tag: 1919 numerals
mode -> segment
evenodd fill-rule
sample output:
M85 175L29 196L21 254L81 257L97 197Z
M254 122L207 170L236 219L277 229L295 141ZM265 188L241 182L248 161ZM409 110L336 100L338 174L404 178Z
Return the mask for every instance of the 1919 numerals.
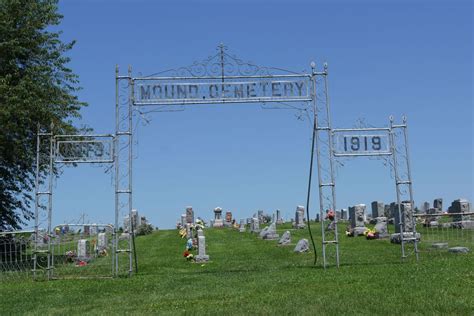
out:
M347 151L371 151L369 150L380 151L382 148L382 144L380 136L344 136L344 150Z

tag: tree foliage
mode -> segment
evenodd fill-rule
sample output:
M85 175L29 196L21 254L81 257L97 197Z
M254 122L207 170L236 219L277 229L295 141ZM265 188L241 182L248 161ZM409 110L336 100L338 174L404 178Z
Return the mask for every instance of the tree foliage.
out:
M42 131L49 131L50 123L54 124L56 133L74 133L76 129L73 124L72 119L80 117L79 110L87 104L79 101L76 93L79 89L78 78L67 65L70 60L65 54L73 47L74 42L65 43L60 40L61 32L53 30L60 24L62 17L58 12L57 1L53 0L0 0L0 230L17 229L33 216L31 209L33 198L31 194L34 184L37 125L41 126ZM44 177L44 168L40 172Z

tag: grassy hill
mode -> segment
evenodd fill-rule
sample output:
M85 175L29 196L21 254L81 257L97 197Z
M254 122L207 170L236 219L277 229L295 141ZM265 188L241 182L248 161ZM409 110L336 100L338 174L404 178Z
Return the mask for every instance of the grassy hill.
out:
M280 236L285 229L291 229L293 244L286 247L278 247L276 241L259 240L257 236L228 229L205 229L206 240L211 262L202 265L186 262L183 255L185 241L179 237L176 230L160 231L148 236L138 237L136 241L139 265L139 273L131 278L92 280L56 280L48 282L37 282L29 280L13 280L0 282L0 314L126 314L306 314L319 315L332 314L433 314L474 315L474 255L472 251L468 254L452 254L442 250L431 250L423 244L420 263L414 262L413 256L405 262L400 261L400 247L385 240L367 240L363 237L349 238L341 235L341 267L324 269L319 265L313 267L313 253L297 254L292 251L299 238L308 238L307 230L293 230L286 224L277 228ZM318 225L314 231L320 256L319 232Z

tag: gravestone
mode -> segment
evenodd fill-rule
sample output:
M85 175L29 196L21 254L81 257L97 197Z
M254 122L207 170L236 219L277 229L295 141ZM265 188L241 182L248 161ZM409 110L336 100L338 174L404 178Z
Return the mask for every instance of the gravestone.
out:
M279 238L279 236L276 231L276 223L271 223L268 227L265 234L261 237L264 239L269 240L274 240Z
M401 214L398 213L400 212L398 210L398 205L396 205L396 210L394 215L395 229L395 233L400 233L400 223L402 223L404 228L403 229L404 232L413 232L413 211L411 203L407 201L403 201L400 205ZM400 216L401 215L401 221Z
M186 214L182 214L181 217L181 223L182 227L185 227L186 225Z
M430 208L430 203L426 201L423 204L422 211L423 213L427 213L428 211L431 207Z
M251 232L254 233L258 233L260 232L259 219L257 217L253 217L255 218L252 218L251 228Z
M208 262L209 260L209 255L206 254L206 249L205 236L203 235L199 236L198 237L198 254L195 258L195 262L199 263Z
M371 204L372 214L372 218L383 217L384 217L384 213L385 205L383 202L375 201L374 200Z
M434 198L433 204L433 208L437 209L439 214L443 212L443 199L441 198L436 198L435 200Z
M187 208L186 206L186 223L193 224L194 222L194 212L192 206L188 206Z
M448 252L455 253L467 253L471 250L469 248L465 247L453 247L448 249Z
M243 219L241 219L240 222L239 232L245 232L246 230L245 224L245 220Z
M365 227L364 214L366 206L365 204L359 204L348 208L350 209L349 210L349 214L351 226L355 236L363 235L367 228Z
M98 234L98 238L97 249L100 251L106 249L107 247L108 242L107 241L107 237L106 233L100 233Z
M192 234L191 225L192 224L188 223L186 225L186 237L187 239L192 238Z
M84 239L80 239L79 241L78 239L77 252L77 256L79 260L81 260L86 259L90 257L89 248L89 240Z
M451 205L448 209L448 213L468 213L470 210L470 204L468 200L464 199L458 199L453 201ZM455 222L467 221L468 217L461 214L457 214L459 215L453 215L452 217L452 221Z
M280 239L278 243L280 245L287 245L291 243L291 235L290 231L285 231L281 238Z
M305 207L303 206L297 206L295 214L295 221L294 228L299 229L303 229L305 228L304 217Z
M340 213L341 215L340 219L343 220L347 220L348 218L348 211L345 209L341 209Z
M230 211L226 212L225 216L225 220L224 225L226 227L231 227L232 225L232 212L228 212Z
M447 249L448 247L448 243L433 243L431 246L432 248L437 249Z
M377 217L376 219L376 223L375 228L374 226L375 231L379 233L379 238L385 238L389 236L388 232L387 223L387 218L385 217Z
M269 226L267 226L263 228L259 233L260 238L264 239L263 238L267 233L268 229L269 231Z
M220 207L216 207L214 210L214 221L212 227L222 227L224 226L222 216L222 208Z
M299 240L294 249L294 252L301 253L310 251L309 250L309 244L307 239L302 239L300 240Z
M197 232L197 236L199 237L200 236L204 236L204 231L202 229L198 229Z
M259 210L257 211L257 215L259 222L259 223L263 223L264 221L264 212L263 210Z
M276 223L279 224L279 225L284 223L282 218L281 216L281 212L278 208L276 211Z
M84 234L85 236L89 236L90 234L90 227L89 225L85 225L84 228Z
M439 218L436 216L426 216L424 225L430 227L439 225L437 220ZM432 214L438 214L438 209L434 208L429 208L426 212L427 215ZM433 223L435 225L432 225L432 223ZM435 223L432 222L437 222Z
M417 232L415 236L413 232L404 232L403 235L404 241L407 242L414 242L414 238L416 237L416 241L420 241L421 234ZM401 242L401 234L399 233L395 233L390 235L390 242L393 243L400 244Z

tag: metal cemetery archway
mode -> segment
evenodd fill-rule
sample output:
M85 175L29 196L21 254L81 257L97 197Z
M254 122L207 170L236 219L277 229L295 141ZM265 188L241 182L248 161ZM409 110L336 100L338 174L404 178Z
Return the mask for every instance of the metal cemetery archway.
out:
M120 214L131 214L133 198L132 182L133 134L133 112L140 107L153 107L153 112L166 111L175 111L188 105L205 104L225 104L258 103L265 106L294 108L312 114L313 126L312 149L316 147L320 206L319 213L321 220L326 209L336 210L336 202L334 168L334 157L361 155L361 153L335 152L334 141L339 133L347 131L332 129L327 83L328 69L325 63L323 71L317 71L315 63L311 63L311 73L294 72L278 68L262 67L242 60L228 53L226 47L221 44L217 49L217 53L202 61L195 62L189 66L164 71L148 76L133 76L130 66L127 75L120 75L118 65L116 69L116 108L115 159L115 224L117 228ZM339 266L339 245L337 225L332 233L327 232L322 223L322 232L323 266L328 265L325 253L327 245L335 245L336 257L336 265ZM387 144L391 147L382 153L378 149L364 151L363 155L393 155L396 175L398 165L393 147L394 141L393 129L406 126L393 126L389 129L379 129L389 133ZM405 181L400 180L397 174L397 201L400 206L399 186L405 184L410 185L410 201L413 201L410 178ZM307 201L307 211L309 215L309 207L313 158L313 153L311 159ZM401 234L402 256L405 257L405 246L403 234ZM130 263L132 250L130 245ZM294 106L299 103L302 107Z

